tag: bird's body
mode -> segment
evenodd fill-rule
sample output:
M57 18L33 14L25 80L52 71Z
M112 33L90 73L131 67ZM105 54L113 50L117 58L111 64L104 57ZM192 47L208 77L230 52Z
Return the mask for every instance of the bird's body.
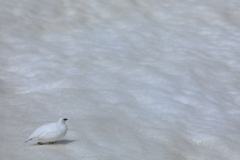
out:
M29 137L29 138L24 141L27 142L31 140L35 139L39 141L39 144L41 144L45 142L54 142L61 139L66 135L67 131L67 127L65 123L65 121L68 119L64 118L60 118L57 122L46 124L42 126L41 126L34 131Z

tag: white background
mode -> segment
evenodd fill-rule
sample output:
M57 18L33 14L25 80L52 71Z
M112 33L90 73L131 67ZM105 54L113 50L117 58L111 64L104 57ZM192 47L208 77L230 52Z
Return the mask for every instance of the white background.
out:
M0 128L0 159L7 160L17 159L24 160L41 160L45 159L58 160L74 159L82 160L240 160L240 81L240 0L232 0L108 0L0 0L0 115L1 119ZM23 142L37 127L47 123L56 121L63 116L67 117L68 133L64 139L55 144L37 145L37 141Z

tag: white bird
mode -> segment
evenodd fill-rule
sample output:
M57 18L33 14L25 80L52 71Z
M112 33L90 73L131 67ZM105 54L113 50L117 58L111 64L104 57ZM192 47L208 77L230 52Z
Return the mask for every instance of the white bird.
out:
M56 141L61 139L66 135L67 131L67 125L64 123L69 119L65 118L61 118L57 121L59 122L49 123L44 125L36 129L25 141L25 143L31 140L36 139L39 141L38 144L42 145L44 141L45 142L54 143Z

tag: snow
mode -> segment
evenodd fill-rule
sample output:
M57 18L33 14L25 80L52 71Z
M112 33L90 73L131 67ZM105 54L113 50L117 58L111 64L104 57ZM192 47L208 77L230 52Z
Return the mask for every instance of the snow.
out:
M20 1L14 0L0 0L0 100L1 130L0 159L8 160L13 159L27 160L54 159L63 160L70 159L93 160L240 160L240 108L239 104L240 78L240 58L239 54L240 30L240 2L236 0L201 0L127 0L113 1L107 0L95 1L73 0L44 0L38 1L24 0ZM67 117L68 132L64 139L55 144L39 145L33 142L23 143L29 134L38 126L55 121L62 116Z

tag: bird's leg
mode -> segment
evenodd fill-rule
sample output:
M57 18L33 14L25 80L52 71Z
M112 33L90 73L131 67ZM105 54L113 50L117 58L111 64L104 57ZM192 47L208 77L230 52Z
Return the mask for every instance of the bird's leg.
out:
M43 143L42 142L38 142L39 145L43 145Z
M57 142L49 142L49 144L53 144Z

